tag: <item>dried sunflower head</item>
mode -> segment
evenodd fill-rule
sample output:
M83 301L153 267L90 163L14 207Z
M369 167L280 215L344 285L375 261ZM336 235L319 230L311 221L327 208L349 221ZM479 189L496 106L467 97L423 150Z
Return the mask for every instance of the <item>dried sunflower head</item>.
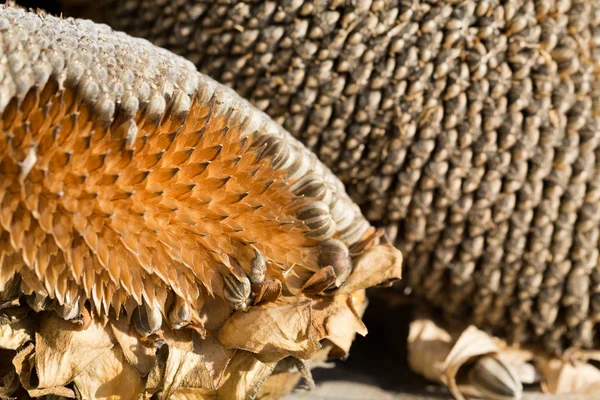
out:
M240 0L221 2L186 0L166 3L162 0L95 0L80 8L85 14L187 57L201 70L233 88L303 141L344 183L369 220L385 227L389 237L401 249L410 267L403 282L419 303L433 306L455 327L469 322L518 346L541 346L547 355L600 347L599 198L600 50L600 2L587 0L345 1L336 0L267 2ZM546 370L577 376L570 368Z
M16 377L3 387L9 396L21 385L32 396L55 395L84 398L156 396L163 398L187 396L241 398L254 394L283 358L309 359L321 348L345 354L355 333L366 333L359 316L365 305L363 288L400 275L401 255L393 247L377 243L378 237L332 173L287 132L224 86L196 72L192 64L149 43L83 20L61 19L4 5L0 10L0 315L0 348L10 353L13 365L5 367ZM362 249L358 255L348 250L352 245Z

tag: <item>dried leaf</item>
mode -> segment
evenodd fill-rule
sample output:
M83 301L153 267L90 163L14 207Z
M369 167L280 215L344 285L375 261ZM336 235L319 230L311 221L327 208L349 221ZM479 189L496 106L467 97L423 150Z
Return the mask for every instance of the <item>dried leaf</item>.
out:
M276 362L264 363L256 359L253 354L245 351L237 351L226 371L224 379L224 383L217 391L218 398L236 400L243 400L254 397L262 385L271 374L277 364Z
M160 351L167 351L167 356L163 366L162 379L162 398L167 399L180 387L185 377L197 366L202 365L202 355L193 352L193 331L183 331L181 330L171 331L166 330L165 335L166 346L165 344Z
M116 346L108 351L104 352L101 356L94 359L79 375L74 378L74 382L82 399L111 399L134 400L138 399L144 390L144 383L138 372L128 362L119 348Z
M185 378L182 384L183 387L199 387L215 389L219 386L228 364L235 353L235 350L225 348L214 338L209 336L204 339L195 340L194 348L197 352L202 354L203 358L202 365L198 367ZM200 386L196 382L201 382Z
M367 250L362 254L353 259L353 270L345 283L334 293L350 293L380 284L384 282L396 279L400 279L402 275L402 255L400 251L390 244L381 244L373 247Z
M462 331L456 330L451 334L431 320L427 319L420 319L411 323L408 341L409 363L412 369L431 380L445 383L457 400L463 400L465 395L486 398L510 398L514 395L519 396L522 391L522 384L514 370L514 365L522 366L532 357L530 352L507 348L504 342L489 335L473 326L468 327ZM475 361L470 367L468 377L470 381L466 384L457 384L457 376L460 368Z
M200 313L199 319L201 323L207 331L211 331L216 330L222 326L224 322L228 319L232 312L232 308L230 306L223 298L217 297L207 296L205 303Z
M147 393L151 394L159 392L159 398L166 399L177 392L179 397L184 393L195 393L194 396L205 396L209 393L206 389L215 390L221 381L226 368L234 354L235 350L226 349L213 338L209 337L202 340L194 330L170 330L166 329L164 333L165 344L158 351L156 364L148 376Z
M278 399L291 392L295 388L302 377L299 372L282 372L272 374L260 388L257 398L264 399Z
M428 379L434 381L441 382L444 371L444 365L446 358L452 349L453 341L452 336L446 331L437 325L430 319L417 319L410 323L408 342L408 359L411 369Z
M168 400L208 400L217 399L216 395L213 390L209 389L199 388L179 388Z
M132 366L138 371L140 375L144 376L148 374L156 362L156 350L154 346L139 340L138 336L133 329L133 325L128 323L126 318L122 318L116 321L111 321L110 325L112 332L120 347L126 360Z
M53 313L41 313L39 331L36 334L35 361L36 370L39 377L39 384L37 388L42 389L66 385L86 369L89 364L113 347L113 343L104 323L97 320L93 321L88 328L83 330L81 326L61 319Z
M26 320L21 320L13 324L0 325L0 349L13 350L17 350L26 342L32 339L31 332L30 322L27 318Z
M473 326L469 326L460 336L453 345L452 349L446 358L443 366L444 372L442 380L449 388L453 395L458 399L464 399L458 388L456 380L456 376L460 368L471 359L475 357L497 352L499 349L496 343L489 335Z
M189 387L194 388L209 387L213 386L207 373L203 367L203 355L190 351L183 350L170 345L168 360L166 364L164 379L164 391L163 395L166 400L169 396L181 387ZM187 385L183 385L184 381L192 373L196 379L191 378L187 379Z
M261 359L268 362L276 361L289 355L293 355L299 358L309 359L320 346L311 327L311 301L307 299L295 299L287 301L267 304L249 309L248 312L235 312L218 333L218 340L226 347L242 349L259 354Z
M600 370L594 366L581 361L577 361L570 362L558 359L550 359L541 357L535 359L535 365L543 376L542 389L545 393L556 394L566 394L573 395L578 394L597 395L600 390Z
M336 296L319 298L314 300L313 305L313 322L316 331L320 332L319 339L327 339L333 343L337 348L333 350L332 356L337 357L344 357L348 352L357 332L364 337L367 333L367 330L361 319L362 314L366 306L366 297L363 290L351 295L341 294Z
M33 343L29 343L19 351L13 359L13 364L19 376L22 385L31 397L39 397L53 394L69 398L76 398L75 394L72 390L62 386L52 387L41 389L32 386L32 374L36 375L34 371L35 362L34 345Z

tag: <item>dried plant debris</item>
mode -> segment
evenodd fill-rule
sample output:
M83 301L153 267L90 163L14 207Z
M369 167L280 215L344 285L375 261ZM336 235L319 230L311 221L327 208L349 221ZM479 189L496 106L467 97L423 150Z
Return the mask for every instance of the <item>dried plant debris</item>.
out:
M360 319L365 306L364 287L400 276L402 259L398 250L381 242L335 176L287 132L232 91L199 73L190 62L150 44L88 21L52 17L9 6L0 7L0 348L2 352L0 398L54 396L70 398L217 398L240 399L254 396L283 359L300 360L346 354L355 333L367 333ZM324 270L333 278L317 285L305 285ZM269 386L269 397L280 395L272 388L290 388L280 382ZM307 368L299 368L306 379L310 378ZM348 249L362 248L358 255Z
M187 57L201 70L232 87L280 123L315 152L338 175L370 221L385 227L388 235L402 251L409 267L405 281L415 296L442 310L446 316L464 319L515 344L536 343L557 356L569 348L600 348L596 325L600 317L600 272L598 255L600 228L600 173L597 160L600 123L600 4L596 1L579 0L467 1L380 0L351 2L332 0L264 2L235 0L222 3L193 0L170 1L106 0L89 2L90 15Z
M408 348L410 367L430 380L446 383L456 399L489 399L493 400L520 399L524 393L523 386L539 384L545 393L576 399L596 399L600 384L600 370L582 360L550 358L547 353L539 348L535 350L517 349L508 345L505 341L491 336L472 325L462 329L455 326L448 328L437 322L426 318L419 318L411 323ZM593 358L598 355L589 353L585 355Z

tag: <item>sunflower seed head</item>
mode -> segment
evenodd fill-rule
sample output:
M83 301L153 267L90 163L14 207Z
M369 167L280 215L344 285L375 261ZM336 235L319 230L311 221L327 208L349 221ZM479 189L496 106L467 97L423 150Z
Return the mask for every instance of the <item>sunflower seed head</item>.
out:
M295 2L289 7L266 7L262 2L230 1L234 5L207 7L193 13L176 6L171 9L139 7L135 1L101 0L92 4L90 14L119 29L152 40L192 60L201 71L230 86L290 131L340 177L367 217L388 231L412 267L405 280L415 295L452 317L467 315L476 325L500 332L501 336L534 341L559 354L565 346L598 346L598 338L590 340L590 329L596 329L600 314L600 300L592 289L600 283L600 274L588 265L595 256L599 229L597 151L600 33L597 2L583 1L526 0L522 1L451 1ZM343 241L362 237L353 217L343 218L346 205L330 207ZM311 171L301 157L290 166L297 179ZM169 20L179 21L173 29L148 30L146 24ZM205 26L221 28L203 35ZM586 206L596 210L590 214L581 212Z

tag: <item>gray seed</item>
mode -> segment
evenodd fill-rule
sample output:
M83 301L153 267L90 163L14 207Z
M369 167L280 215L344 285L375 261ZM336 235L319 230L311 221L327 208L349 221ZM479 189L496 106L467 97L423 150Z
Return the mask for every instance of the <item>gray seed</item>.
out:
M157 332L162 327L162 315L158 306L151 306L145 299L142 305L136 307L132 315L134 326L138 333L143 337L149 336Z

